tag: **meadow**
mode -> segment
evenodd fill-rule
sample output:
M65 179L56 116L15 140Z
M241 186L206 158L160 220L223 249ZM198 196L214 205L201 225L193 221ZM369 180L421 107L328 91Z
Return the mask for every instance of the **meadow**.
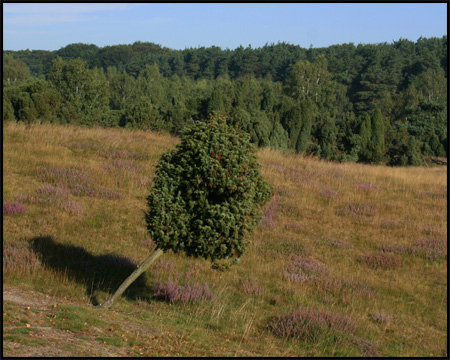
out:
M97 308L156 246L146 233L144 217L146 202L160 155L177 144L179 139L169 134L135 130L73 127L50 124L27 125L8 121L3 126L3 286L43 300L27 306L17 302L3 302L3 356L22 356L53 348L68 356L87 355L74 345L85 341L94 350L102 346L115 356L369 356L441 357L447 354L447 168L442 166L414 167L393 167L331 162L265 148L257 150L263 176L274 189L274 195L264 209L263 218L239 264L226 269L213 269L208 261L167 252L141 276L109 310ZM50 330L62 336L48 336Z

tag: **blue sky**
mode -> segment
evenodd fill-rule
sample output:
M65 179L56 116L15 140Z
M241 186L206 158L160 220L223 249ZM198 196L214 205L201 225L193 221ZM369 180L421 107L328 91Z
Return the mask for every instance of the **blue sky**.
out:
M234 49L240 46L258 48L267 43L285 42L303 47L327 47L334 44L391 42L402 38L415 41L420 37L441 37L447 34L447 3L246 3L60 3L3 3L3 50L57 50L71 43L95 44L100 47L121 44L131 44L136 41L151 42L173 49L219 46L223 49Z

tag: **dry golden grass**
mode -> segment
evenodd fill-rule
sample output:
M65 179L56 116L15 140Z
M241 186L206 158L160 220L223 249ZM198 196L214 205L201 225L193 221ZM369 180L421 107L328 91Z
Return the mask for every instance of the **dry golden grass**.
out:
M447 237L447 167L418 167L396 168L348 163L339 164L265 148L258 151L264 177L274 188L274 197L266 207L261 227L254 234L251 245L239 264L224 272L213 270L207 261L168 252L146 273L147 284L141 283L115 306L129 313L128 322L138 321L137 316L148 310L147 321L165 333L175 333L189 340L172 351L168 346L174 345L169 336L160 338L166 355L217 356L359 356L374 353L385 356L444 356L447 350L447 248L442 246ZM72 299L80 304L103 301L139 262L146 258L154 246L146 233L143 212L159 155L178 144L178 138L166 134L118 129L76 128L66 126L7 123L3 125L3 201L11 202L19 199L27 206L24 215L3 215L4 283ZM308 309L347 315L356 326L355 333L342 334L346 341L324 335L314 342L278 338L265 328L271 316L289 313L298 309ZM88 196L63 195L57 202L45 202L39 192L45 183L40 172L44 169L79 169L88 188L109 191ZM169 303L152 300L151 284L170 280L180 283L208 283L217 298L212 302L188 303ZM286 275L286 269L298 258L306 258L325 270L303 281ZM389 257L379 253L401 256L401 266L389 269ZM149 356L163 354L149 347L142 353ZM379 268L373 268L365 259L380 260ZM104 266L95 276L93 262ZM110 199L107 194L120 194L120 199ZM44 247L39 253L34 243ZM144 333L139 340L149 341Z

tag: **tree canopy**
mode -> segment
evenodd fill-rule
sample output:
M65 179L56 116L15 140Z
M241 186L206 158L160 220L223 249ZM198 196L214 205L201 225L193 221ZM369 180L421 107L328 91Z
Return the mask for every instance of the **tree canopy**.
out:
M207 120L214 111L222 111L229 121L249 133L254 144L311 153L328 159L396 164L413 164L398 161L400 149L409 149L415 154L414 163L423 156L447 156L447 36L440 38L421 38L415 42L403 39L387 44L346 44L306 49L287 43L267 44L260 48L240 47L233 50L213 46L172 50L153 43L137 42L131 45L119 45L100 48L91 44L71 44L56 51L3 51L3 117L4 121L53 122L86 125L116 126L166 131L177 134L186 126L197 120Z

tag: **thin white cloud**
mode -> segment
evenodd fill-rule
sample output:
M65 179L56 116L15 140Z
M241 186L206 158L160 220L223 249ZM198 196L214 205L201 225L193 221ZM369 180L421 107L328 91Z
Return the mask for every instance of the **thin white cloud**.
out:
M4 15L3 22L5 26L44 26L53 25L61 23L78 22L84 22L96 19L95 13L109 11L122 11L128 8L130 4L104 4L58 3L45 3L41 4L35 3L30 3L26 4L3 4Z

